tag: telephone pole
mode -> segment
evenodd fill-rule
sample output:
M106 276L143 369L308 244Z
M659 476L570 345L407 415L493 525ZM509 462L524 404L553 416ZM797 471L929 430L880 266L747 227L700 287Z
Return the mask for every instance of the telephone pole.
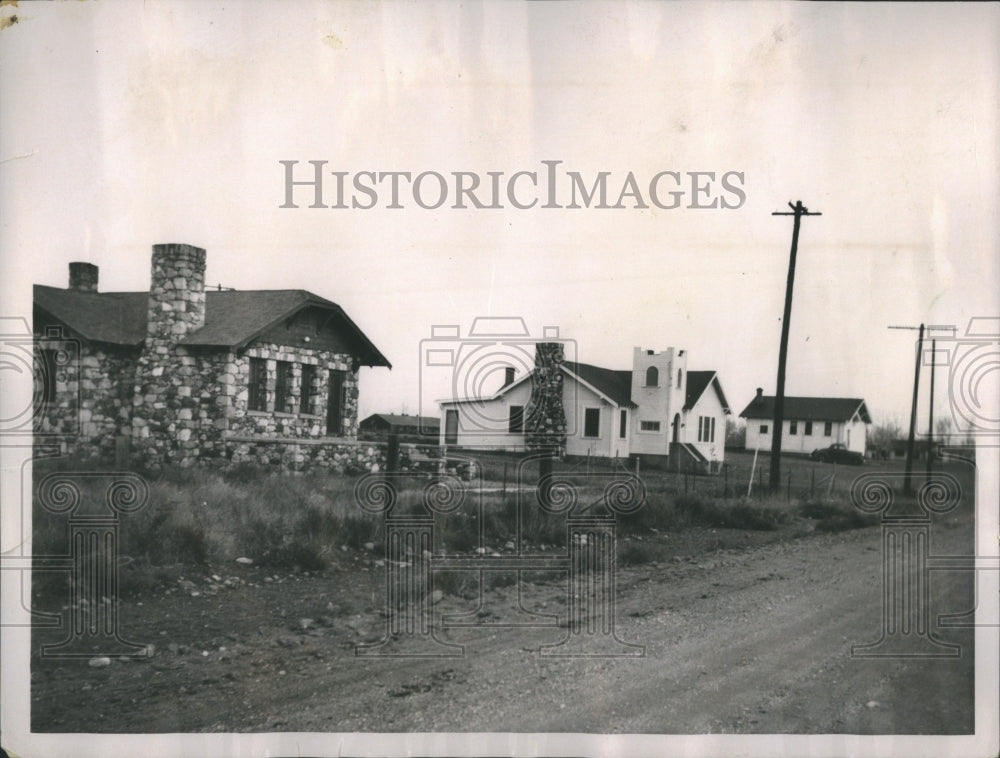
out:
M799 199L793 206L789 201L790 212L772 212L773 216L794 216L793 231L786 288L780 345L774 413L769 480L770 491L775 492L780 488L780 461L782 437L782 429L784 418L784 394L788 338L799 231L801 216L818 216L823 214L816 212L809 212Z
M932 475L933 449L933 416L934 394L934 363L936 352L936 339L932 339L930 354L931 360L930 387L928 429L926 472L928 481Z
M903 488L904 494L912 494L912 488L911 483L916 424L916 419L920 372L922 353L922 344L926 326L922 323L918 326L889 326L888 329L919 330L915 362L914 381L907 449L907 454ZM939 329L953 329L953 327L932 326L927 327L927 331ZM932 376L931 403L933 403L933 340L932 343ZM927 455L931 455L931 437L929 433ZM932 467L928 460L927 469L929 475Z

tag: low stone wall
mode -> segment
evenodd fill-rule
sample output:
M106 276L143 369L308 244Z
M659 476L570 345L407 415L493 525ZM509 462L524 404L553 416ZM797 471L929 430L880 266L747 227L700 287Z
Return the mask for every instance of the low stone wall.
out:
M264 438L233 436L223 439L224 456L218 462L227 467L243 464L276 467L295 472L321 470L350 475L385 472L387 468L387 443L344 439ZM399 471L403 473L450 473L467 480L473 476L475 464L462 460L450 460L442 457L440 448L435 445L421 445L400 443Z

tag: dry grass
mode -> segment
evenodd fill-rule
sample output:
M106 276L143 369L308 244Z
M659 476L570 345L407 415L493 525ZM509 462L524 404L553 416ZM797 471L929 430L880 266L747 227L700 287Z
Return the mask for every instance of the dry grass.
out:
M174 570L225 567L244 555L257 565L282 569L318 570L340 561L347 551L364 550L367 543L383 545L385 525L382 516L364 511L355 500L357 478L321 473L291 475L245 466L225 473L207 469L170 469L148 477L150 501L142 511L120 518L120 553L131 568L121 574L124 589L144 590ZM684 492L684 478L649 471L642 475L648 502L634 514L618 517L618 533L624 537L681 530L692 527L773 531L800 519L810 519L819 531L837 531L870 526L878 521L855 510L844 492L761 495L748 499L724 491L719 477L700 479L696 490ZM508 551L520 531L522 547L566 547L566 517L540 509L534 490L515 492L518 462L516 457L485 457L484 478L502 486L506 467L507 491L466 492L461 507L437 522L434 552L468 553L482 546L491 551ZM34 507L34 553L64 555L67 551L67 517L47 513ZM579 485L577 503L600 513L604 480L587 474L625 470L618 464L587 469L576 462L555 467ZM418 510L426 479L415 477L401 484L395 514ZM641 563L656 559L655 548L621 543L623 562ZM58 460L35 466L36 482L58 466L62 470L74 467ZM36 586L65 586L65 576L40 572ZM522 483L538 477L537 461L525 467ZM92 485L85 485L85 497L103 497ZM805 472L797 473L799 480L808 481ZM464 581L455 576L456 588Z

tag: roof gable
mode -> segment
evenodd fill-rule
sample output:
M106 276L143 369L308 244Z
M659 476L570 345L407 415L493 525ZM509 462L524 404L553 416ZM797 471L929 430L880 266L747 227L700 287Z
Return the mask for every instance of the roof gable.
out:
M686 393L684 410L687 411L693 408L709 386L713 387L725 412L731 414L731 410L715 371L688 371L687 378Z
M849 421L857 413L865 424L872 422L864 400L860 398L789 397L784 397L783 415L785 419L820 421ZM753 399L739 416L749 419L772 419L774 415L774 396L763 396Z

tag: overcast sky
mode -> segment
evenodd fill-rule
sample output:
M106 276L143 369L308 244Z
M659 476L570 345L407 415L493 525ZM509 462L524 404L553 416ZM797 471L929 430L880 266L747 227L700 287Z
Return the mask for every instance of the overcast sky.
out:
M390 360L394 368L363 370L360 414L429 408L452 390L441 376L420 388L420 346L436 323L469 326L476 316L523 316L534 335L550 324L575 342L580 361L629 369L633 347L687 349L690 369L716 369L736 414L760 386L773 393L792 220L770 215L796 199L824 215L803 220L789 351L788 394L863 396L877 420L908 417L914 334L887 330L889 324L965 324L971 316L1000 314L997 237L999 8L995 5L577 4L233 3L27 3L1 12L18 18L0 33L0 196L4 315L30 314L30 284L65 286L68 261L87 260L100 266L101 291L147 289L151 244L183 241L208 249L207 282L243 289L304 288L340 303ZM299 209L284 208L284 160L327 160L326 171L476 172L543 172L546 159L591 181L606 170L613 204L630 171L646 194L650 178L662 171L740 173L745 200L736 209L695 209L683 207L602 209L487 209L419 208L406 190L406 208L389 210L384 184L375 209L314 209L309 191L296 189Z

